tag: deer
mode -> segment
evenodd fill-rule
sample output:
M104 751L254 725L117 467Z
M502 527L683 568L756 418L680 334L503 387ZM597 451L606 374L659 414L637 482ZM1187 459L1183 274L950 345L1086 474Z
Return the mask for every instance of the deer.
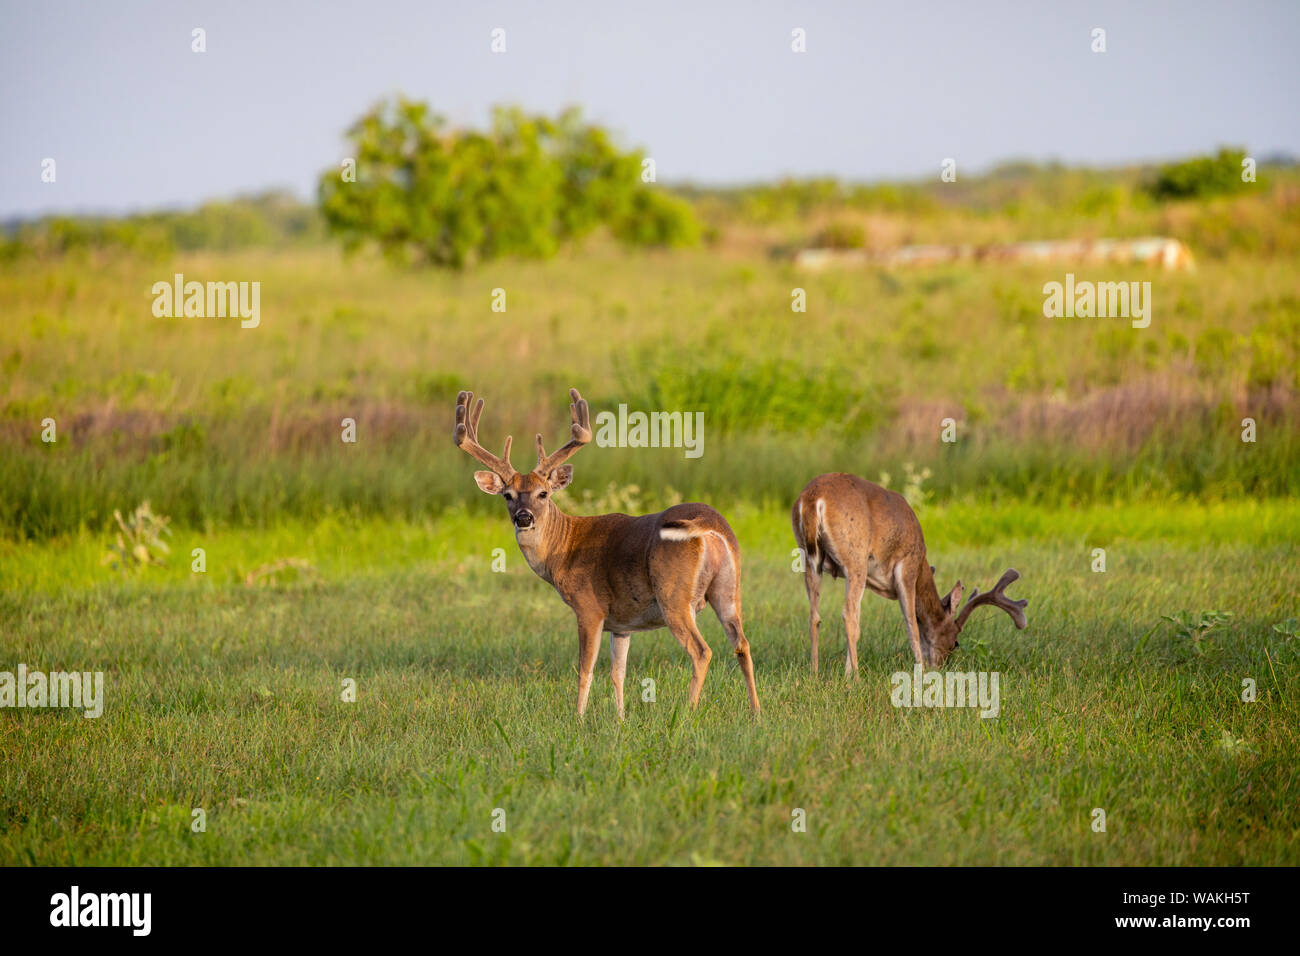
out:
M860 603L866 590L899 603L915 663L941 667L958 644L958 637L973 610L982 606L998 607L1010 615L1018 630L1027 627L1027 599L1011 600L1004 590L1021 576L1009 568L988 593L975 588L964 605L959 606L964 588L959 580L948 594L940 597L918 518L904 496L849 473L831 473L818 476L802 490L792 509L794 535L804 560L804 582L810 604L809 628L812 672L817 674L821 581L824 570L846 581L843 615L847 644L845 675L857 677Z
M602 632L610 634L611 677L619 720L624 716L624 684L631 633L667 627L688 653L693 669L687 697L692 710L697 706L712 654L698 627L695 615L709 603L730 641L745 680L752 713L760 712L751 651L743 628L741 600L741 560L738 540L722 514L702 503L679 504L655 514L637 516L615 513L592 516L568 516L555 503L554 496L572 483L573 467L564 462L592 440L588 405L575 387L570 390L571 439L552 454L546 454L541 434L537 434L537 464L530 472L518 473L510 463L512 437L506 437L503 456L498 457L485 450L478 440L478 426L485 402L468 391L459 392L455 413L454 444L488 469L473 474L481 491L504 499L518 546L531 571L551 585L575 614L579 639L577 715L585 716Z

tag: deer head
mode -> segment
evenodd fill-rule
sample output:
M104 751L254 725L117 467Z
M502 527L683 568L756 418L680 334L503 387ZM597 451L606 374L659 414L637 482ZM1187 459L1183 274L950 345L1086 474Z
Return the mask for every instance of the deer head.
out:
M972 611L977 607L986 605L1000 608L1010 615L1018 630L1027 627L1027 620L1024 609L1027 605L1027 599L1012 600L1005 595L1005 589L1021 576L1015 569L1009 569L1004 573L991 591L982 593L976 588L965 603L958 610L963 590L960 580L939 602L944 614L936 621L930 621L925 636L929 651L929 664L940 667L958 645L958 637Z
M525 543L542 539L549 523L557 512L551 496L570 484L573 474L572 465L562 464L592 438L588 406L576 389L570 388L571 440L554 453L547 455L540 434L536 435L537 465L531 472L522 474L515 471L509 461L512 438L506 437L504 454L499 458L485 450L478 442L477 430L484 404L481 397L475 405L473 392L462 391L458 394L454 432L455 444L490 470L474 472L475 481L483 492L504 497L519 542Z

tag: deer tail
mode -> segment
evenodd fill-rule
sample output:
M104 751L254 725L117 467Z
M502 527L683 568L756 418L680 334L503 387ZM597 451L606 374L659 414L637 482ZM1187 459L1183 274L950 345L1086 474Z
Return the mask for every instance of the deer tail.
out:
M659 532L661 539L667 541L684 541L705 536L718 530L710 518L711 516L704 515L695 518L685 519L675 519L664 521Z
M823 531L825 513L822 499L811 500L801 496L797 501L794 509L793 520L796 543L806 554L806 567L817 567L820 555L819 540Z

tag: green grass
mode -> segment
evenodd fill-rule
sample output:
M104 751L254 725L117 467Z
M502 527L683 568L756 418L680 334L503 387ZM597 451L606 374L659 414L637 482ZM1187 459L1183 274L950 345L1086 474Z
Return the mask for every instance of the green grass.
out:
M714 246L669 254L622 254L597 241L546 263L501 261L464 273L396 271L369 255L346 261L328 247L21 259L0 266L0 668L104 670L108 697L104 716L0 708L0 863L974 863L1251 864L1300 862L1299 642L1272 629L1300 612L1300 288L1300 210L1284 182L1222 202L1157 205L1096 178L1053 171L1028 189L996 177L943 192L785 210L790 190L704 199ZM576 637L572 615L519 557L499 504L474 490L471 462L448 441L456 390L472 386L488 400L481 438L495 450L510 431L523 466L535 431L560 439L572 384L599 410L703 411L704 457L687 460L680 449L586 449L567 509L650 511L682 498L713 503L734 523L745 555L745 612L765 714L753 721L716 621L702 624L717 654L700 709L686 712L687 657L667 632L638 635L631 649L627 722L615 721L604 660L586 722L574 717ZM792 563L788 506L814 474L845 469L904 488L909 464L930 471L920 514L941 585L990 586L1008 565L1023 573L1012 592L1031 599L1027 632L993 611L975 615L949 668L1000 672L1001 714L892 708L890 674L911 667L898 608L872 596L864 601L861 681L841 677L840 587L825 585L821 679L807 675L806 598ZM1162 273L1132 266L1074 270L1081 279L1152 281L1154 321L1044 319L1041 288L1067 268L993 265L807 274L767 255L773 245L804 243L837 215L863 226L869 245L1159 233L1185 239L1199 260L1196 272ZM244 331L234 319L155 319L148 289L179 271L194 280L261 281L261 327ZM113 513L147 501L173 523L169 562L126 577L102 565ZM1194 648L1161 617L1219 609L1235 615ZM956 445L938 441L945 416L961 423ZM342 418L357 420L357 444L340 442ZM808 312L790 312L792 288L807 290ZM207 810L207 833L190 832L191 809ZM39 441L44 418L57 420L58 443ZM357 703L339 699L344 677L358 681ZM490 311L494 288L507 290L508 312ZM1258 423L1256 443L1239 440L1244 417ZM1106 834L1089 828L1096 807L1109 815ZM190 571L192 549L205 549L206 573ZM505 549L507 572L490 571L493 548ZM1093 549L1106 549L1107 572L1092 573ZM794 809L807 811L807 833L791 832ZM641 702L644 678L656 681L657 702ZM1257 682L1257 702L1240 700L1245 678Z
M657 494L670 487L690 498L786 504L812 475L829 470L899 474L905 462L932 468L937 498L1008 499L1053 504L1191 496L1203 500L1300 495L1300 308L1295 251L1205 261L1194 274L1114 267L1079 277L1152 281L1155 316L1148 330L1111 320L1043 318L1041 285L1064 274L1063 267L965 266L915 271L807 274L781 263L707 250L632 257L600 247L548 263L506 262L463 275L398 272L368 257L342 263L330 249L181 255L170 265L123 259L93 269L70 261L0 268L0 296L9 314L0 339L0 536L40 538L106 526L114 508L129 509L148 497L157 510L186 525L274 525L286 517L311 522L337 510L418 523L461 501L464 461L448 440L457 389L471 386L486 398L483 440L495 448L512 432L521 463L536 430L555 441L567 422L567 387L578 385L597 413L618 408L704 412L704 457L687 460L679 449L607 449L583 455L582 468L593 487L634 484ZM157 319L150 313L150 285L172 275L262 282L262 325L245 331L232 319ZM808 313L790 312L790 290L807 288ZM940 443L941 422L959 421L957 444ZM1244 417L1258 420L1258 442L1239 440ZM357 444L339 440L344 417L357 420ZM492 288L507 290L508 312L490 311ZM58 443L39 441L45 418L57 421Z
M170 565L125 578L97 564L105 537L87 532L38 544L7 542L0 551L0 663L105 671L107 706L97 721L64 711L0 710L0 864L541 863L884 863L1293 864L1300 861L1300 721L1296 709L1300 644L1271 631L1272 623L1298 615L1300 506L1278 502L1074 508L953 504L921 511L941 586L957 578L987 587L1007 565L1023 572L1012 592L1030 598L1030 629L1018 633L995 611L974 616L948 669L999 671L1002 715L983 721L974 711L894 709L888 675L911 666L896 605L865 598L860 681L842 679L841 589L826 579L821 679L807 675L806 604L784 510L728 508L745 553L745 611L765 713L754 721L716 620L703 624L716 655L698 712L684 709L688 659L666 630L635 636L630 657L628 720L617 724L603 658L587 720L574 716L576 641L571 613L520 559L504 519L458 512L418 525L335 517L313 524L177 533ZM1213 608L1235 612L1198 655L1163 624L1160 614ZM314 574L265 587L244 587L248 572L284 556L311 561ZM202 545L209 555L206 575L189 572L189 549ZM1090 572L1091 548L1106 547L1108 571ZM193 807L207 810L207 833L189 831ZM339 700L343 677L358 681L357 703ZM1089 829L1094 807L1107 810L1107 833ZM505 548L507 572L490 571L492 548ZM1257 681L1259 701L1241 702L1241 681ZM791 832L793 809L807 811L807 833ZM656 681L656 703L640 702L643 679ZM506 832L492 832L494 809L505 810Z

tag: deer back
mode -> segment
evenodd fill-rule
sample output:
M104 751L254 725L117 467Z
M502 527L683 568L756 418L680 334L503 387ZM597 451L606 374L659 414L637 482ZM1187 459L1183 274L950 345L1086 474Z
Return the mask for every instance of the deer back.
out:
M833 576L860 575L867 577L873 585L890 583L895 565L904 558L917 558L924 565L925 545L919 521L903 496L857 476L845 473L829 473L815 478L806 486L795 503L792 517L796 539L817 571L829 570Z

